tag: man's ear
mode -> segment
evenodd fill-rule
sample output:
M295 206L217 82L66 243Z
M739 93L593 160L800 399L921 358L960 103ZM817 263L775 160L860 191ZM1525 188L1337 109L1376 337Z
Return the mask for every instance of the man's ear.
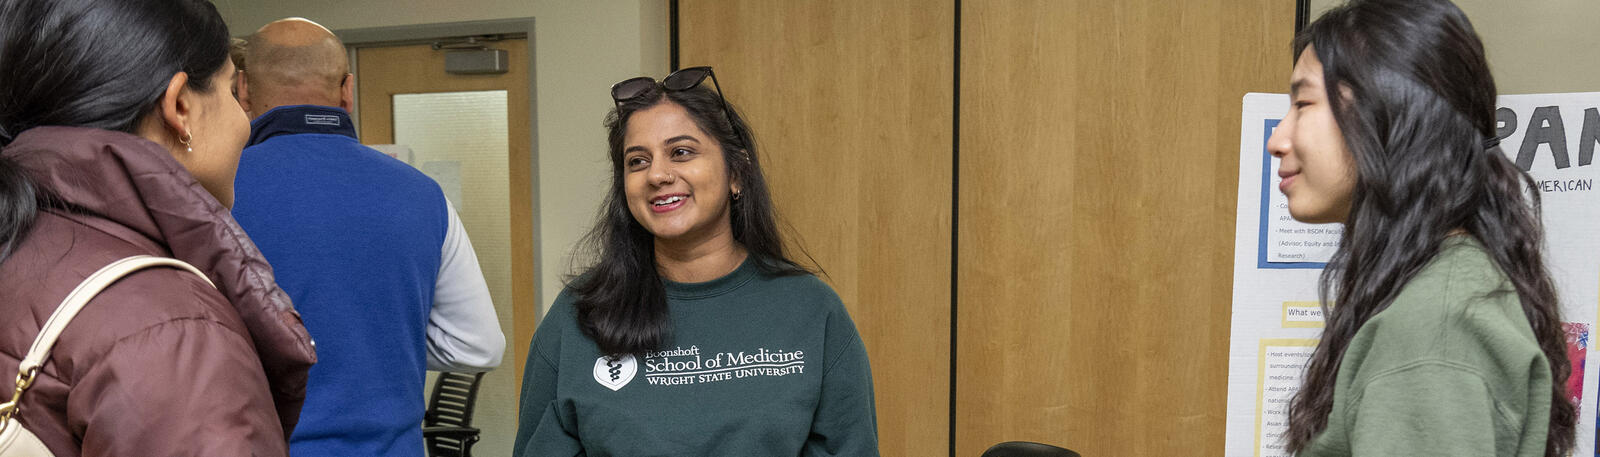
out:
M355 83L353 74L346 73L342 81L340 87L340 107L347 112L353 111L354 101L353 92Z
M237 72L234 87L237 100L245 112L251 115L252 120L255 117L252 112L247 80L245 71L241 70Z

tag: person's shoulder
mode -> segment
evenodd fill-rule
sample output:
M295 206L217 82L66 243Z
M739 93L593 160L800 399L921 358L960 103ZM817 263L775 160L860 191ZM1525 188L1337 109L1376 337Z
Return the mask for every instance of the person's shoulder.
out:
M1468 367L1485 367L1502 363L1520 364L1531 358L1541 357L1542 353L1522 309L1520 296L1479 244L1470 240L1455 240L1445 244L1434 260L1405 285L1389 306L1362 326L1356 337L1361 345L1383 350L1377 358L1396 365L1428 360L1442 360Z
M810 272L802 270L793 270L778 272L761 272L754 286L777 297L781 297L792 304L805 305L826 313L844 312L844 306L840 297L834 289L821 278Z
M133 230L119 231L107 228L111 224L95 224L85 220L94 216L69 214L47 211L39 213L31 233L7 261L5 271L19 270L5 281L8 287L20 287L15 281L32 281L36 286L20 293L32 297L27 301L38 302L36 308L52 311L70 291L93 273L108 265L133 256L162 256L158 246L139 244L124 237L138 238ZM83 313L113 312L126 317L118 322L117 328L133 325L130 321L154 321L190 318L201 312L208 312L228 302L203 278L190 271L168 266L153 266L130 272L101 291L85 307Z
M578 296L572 285L567 285L556 297L540 318L539 322L532 339L530 350L537 351L540 355L553 363L560 359L559 355L569 344L569 338L584 338L576 317L576 301Z
M360 153L356 155L363 161L382 166L384 170L396 173L400 173L413 178L429 179L426 174L410 164L367 145L352 141L344 146Z
M325 152L355 149L363 146L351 138L339 135L319 133L294 133L290 134L279 134L262 140L258 143L246 146L242 152L242 159L254 159L266 163L277 163L282 161L274 160L266 160L271 158L296 157L327 158Z
M396 191L396 195L402 195L406 198L423 202L431 206L439 206L441 211L445 198L442 187L431 177L416 167L368 146L353 142L354 154L371 175L371 179L380 180L387 186Z
M1481 292L1510 288L1509 282L1481 243L1469 236L1455 236L1442 243L1436 256L1418 275L1419 279L1425 278L1433 283L1447 286L1452 290L1471 292Z
M536 333L537 338L541 332L546 337L557 337L577 330L576 305L579 295L573 286L569 284L561 290L542 315Z
M398 174L405 177L428 179L425 174L403 161L364 144L354 138L338 134L324 133L299 133L273 136L244 149L244 158L262 161L274 154L293 154L306 159L312 159L322 162L328 161L341 162L354 166L361 166L363 171L390 174Z
M1480 311L1487 306L1511 306L1520 310L1520 300L1513 285L1489 256L1481 244L1467 237L1453 237L1441 245L1438 254L1404 285L1390 306L1398 314L1422 313L1426 315L1456 315L1472 311Z
M758 274L760 281L772 287L780 288L786 291L802 293L809 295L814 295L838 297L833 288L815 274L802 270L797 271L763 272Z
M99 308L120 322L131 320L143 320L150 325L155 325L168 321L196 319L228 323L238 323L237 313L209 280L188 270L169 266L156 266L142 269L128 274L94 298L85 308ZM241 325L237 330L244 331Z
M248 341L249 333L233 307L206 279L188 270L167 266L143 268L127 274L92 298L62 335L59 353L80 360L96 358L122 343L137 340L146 345L152 339L158 341L184 337L184 331L170 331L174 324L200 325L228 332ZM92 270L102 263L97 260L84 266Z
M546 314L546 318L557 315L573 316L575 312L575 304L579 297L579 295L574 286L570 284L562 288L550 306Z

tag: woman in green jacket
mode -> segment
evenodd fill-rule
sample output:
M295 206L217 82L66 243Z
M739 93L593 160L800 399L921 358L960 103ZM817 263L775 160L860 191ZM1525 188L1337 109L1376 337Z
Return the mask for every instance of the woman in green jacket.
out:
M1539 199L1530 177L1508 160L1498 146L1495 87L1479 39L1462 11L1446 0L1356 0L1326 13L1294 39L1298 59L1291 77L1291 108L1269 139L1268 149L1282 160L1279 172L1292 216L1304 222L1345 224L1340 246L1320 279L1327 325L1290 410L1288 448L1299 456L1563 456L1573 448L1576 413L1564 387L1570 371L1555 289L1543 262Z
M878 456L871 375L865 348L840 299L829 286L790 259L782 244L753 136L737 110L723 100L709 66L678 70L660 82L642 76L613 85L612 95L617 107L607 119L613 182L588 243L597 260L559 294L535 334L528 353L514 453L518 457L619 456Z

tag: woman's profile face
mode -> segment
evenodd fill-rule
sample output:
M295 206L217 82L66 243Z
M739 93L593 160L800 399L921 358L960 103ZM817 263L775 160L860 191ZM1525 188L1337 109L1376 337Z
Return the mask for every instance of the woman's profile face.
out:
M628 207L634 219L660 241L704 240L731 233L730 212L730 195L738 189L730 178L720 143L701 129L683 107L668 100L636 112L629 117L624 137L623 164L624 187Z
M1274 130L1267 143L1270 154L1281 159L1278 173L1282 179L1279 188L1287 197L1290 214L1297 220L1309 223L1323 223L1344 222L1348 216L1356 178L1354 163L1328 101L1322 65L1309 45L1301 54L1291 76L1291 108Z
M234 182L242 150L248 140L250 128L247 116L228 88L232 86L237 73L231 61L226 63L211 77L209 93L190 90L190 95L195 101L188 132L192 137L188 148L174 152L175 157L204 188L226 207L232 207L234 192Z

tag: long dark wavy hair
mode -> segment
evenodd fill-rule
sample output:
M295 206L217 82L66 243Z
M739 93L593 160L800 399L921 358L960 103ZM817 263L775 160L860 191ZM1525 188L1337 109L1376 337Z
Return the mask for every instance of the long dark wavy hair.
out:
M204 92L212 91L211 78L229 59L229 30L213 5L207 0L0 0L0 147L10 144L20 132L41 125L89 127L132 133L149 114L155 111L170 79L179 71L188 73L187 88ZM0 262L25 235L41 206L55 206L12 160L0 156Z
M1327 324L1305 375L1304 384L1289 408L1288 448L1299 454L1326 425L1333 405L1334 385L1346 347L1363 324L1389 306L1401 289L1439 252L1442 242L1457 228L1478 240L1518 293L1523 311L1548 362L1553 379L1546 456L1564 456L1574 443L1575 407L1567 398L1565 384L1570 371L1556 292L1542 257L1543 234L1539 195L1530 176L1515 166L1494 143L1496 132L1496 91L1480 40L1465 15L1448 0L1356 0L1327 12L1295 37L1293 49L1297 57L1309 48L1322 63L1327 97L1356 169L1356 181L1341 244L1321 276L1320 287Z
M576 295L576 317L583 332L595 342L604 355L636 354L661 348L670 341L671 329L666 293L654 257L654 236L635 220L629 209L624 186L624 137L632 114L665 102L683 106L697 125L720 144L729 178L740 185L740 198L729 202L733 238L747 250L750 260L762 272L773 275L809 274L808 270L787 257L779 232L773 205L761 168L752 132L730 103L725 114L720 95L703 86L681 91L665 91L658 85L640 96L624 102L610 113L605 122L609 135L609 152L613 174L609 192L594 226L581 246L597 256L598 262L571 280L569 286Z

